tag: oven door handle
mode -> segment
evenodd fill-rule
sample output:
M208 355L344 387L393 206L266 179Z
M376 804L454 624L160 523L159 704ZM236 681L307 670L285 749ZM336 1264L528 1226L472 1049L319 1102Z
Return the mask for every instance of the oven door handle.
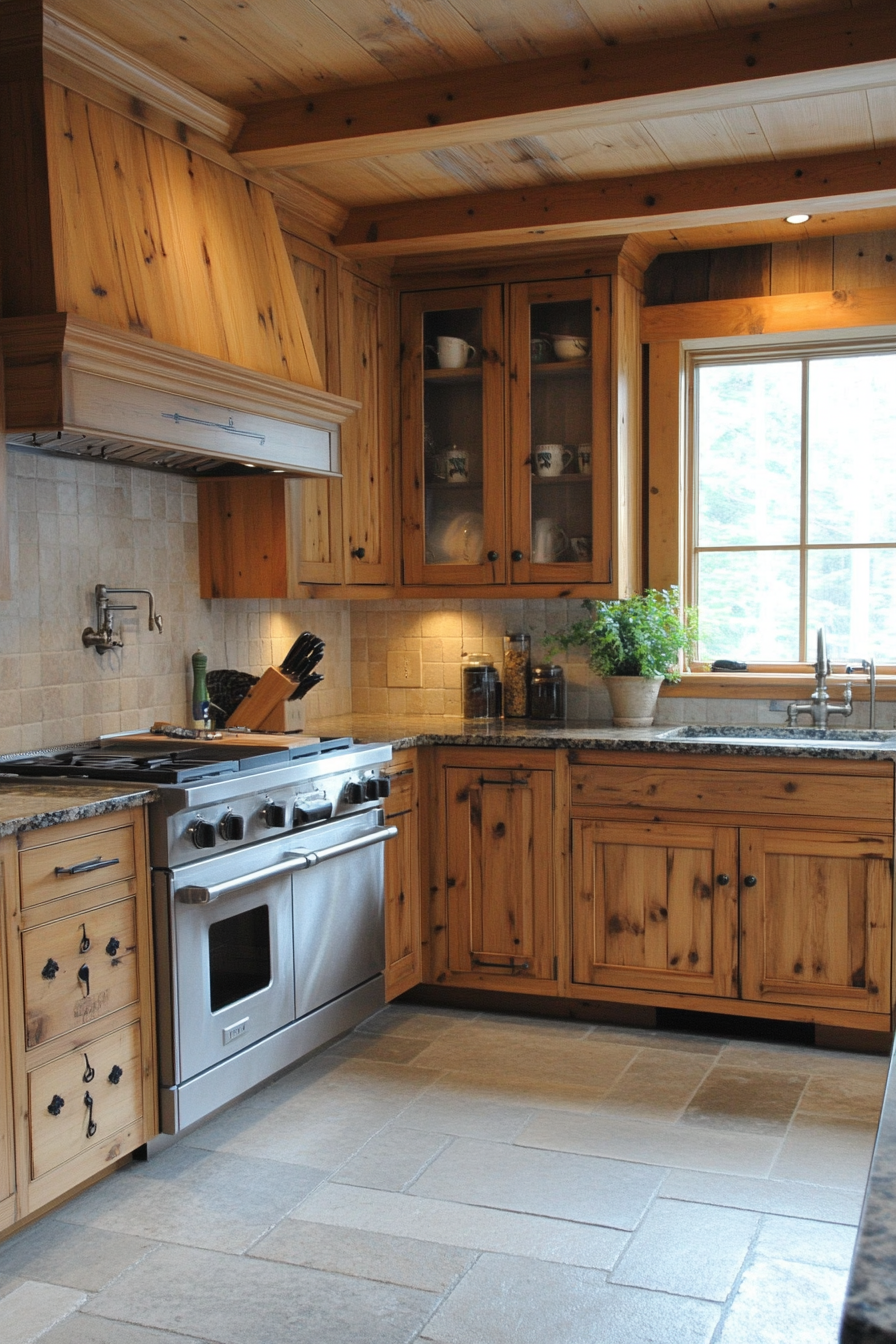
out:
M284 861L242 876L207 886L187 885L176 889L174 894L177 901L187 904L208 904L243 887L271 878L303 870L324 862L385 841L398 835L398 828L394 826L379 826L364 834L317 851L291 852Z

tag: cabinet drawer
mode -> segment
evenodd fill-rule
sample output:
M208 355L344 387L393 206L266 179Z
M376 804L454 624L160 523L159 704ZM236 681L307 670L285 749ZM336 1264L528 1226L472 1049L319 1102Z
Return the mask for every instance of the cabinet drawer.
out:
M71 1052L32 1071L28 1079L32 1179L36 1179L94 1146L101 1145L142 1115L142 1079L140 1026L136 1023L93 1042L87 1051ZM91 1116L96 1130L90 1133Z
M850 816L890 822L893 810L893 781L885 776L850 776L847 780L832 774L812 774L795 771L739 771L704 769L678 769L659 766L579 765L570 768L572 807L606 806L651 809L805 816L842 817L847 807Z
M132 896L84 913L24 931L22 937L26 1048L31 1048L137 1001L139 988L136 949L136 900Z
M391 777L391 792L389 798L384 800L384 812L387 819L412 810L415 802L415 776L411 773Z
M133 826L129 825L89 833L21 851L19 855L21 895L21 903L24 908L128 878L135 874L135 847Z

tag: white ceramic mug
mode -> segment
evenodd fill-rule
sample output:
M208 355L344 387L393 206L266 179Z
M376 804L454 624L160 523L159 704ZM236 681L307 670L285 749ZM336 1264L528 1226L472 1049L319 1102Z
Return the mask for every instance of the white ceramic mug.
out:
M446 467L445 478L448 482L466 482L469 478L469 453L465 450L452 445L445 450L444 457Z
M543 477L555 477L561 474L572 460L573 453L562 444L540 444L535 446L533 457L536 475Z
M568 537L555 519L546 517L537 519L534 524L533 533L532 558L533 562L539 564L556 562L568 545Z
M589 476L592 474L592 447L590 443L578 444L576 449L577 463L577 467L579 474Z
M460 369L468 366L475 357L477 353L476 349L461 338L450 336L439 336L436 341L436 347L429 346L425 347L435 353L439 367L443 369Z

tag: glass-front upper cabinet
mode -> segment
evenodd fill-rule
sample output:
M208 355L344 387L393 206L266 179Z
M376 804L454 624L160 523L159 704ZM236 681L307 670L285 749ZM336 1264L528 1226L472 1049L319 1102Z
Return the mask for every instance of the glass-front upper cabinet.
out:
M496 585L507 581L504 510L504 344L502 286L493 286L403 295L402 304L402 418L404 583Z
M610 283L607 278L513 284L510 288L511 546L513 583L607 583L611 581L612 521L610 356L609 351Z

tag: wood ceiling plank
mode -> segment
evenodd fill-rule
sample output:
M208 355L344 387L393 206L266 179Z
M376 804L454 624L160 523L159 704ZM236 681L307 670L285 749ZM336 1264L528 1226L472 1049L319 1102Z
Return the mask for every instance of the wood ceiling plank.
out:
M371 95L369 88L323 93L313 98L284 99L251 109L234 151L252 166L294 166L298 163L427 150L458 143L487 142L599 125L722 109L733 105L801 98L893 83L896 66L896 11L889 1L852 12L814 15L750 28L694 33L685 37L601 48L582 55L516 62L490 71L487 79L473 68L398 80ZM365 41L383 59L387 24ZM365 0L353 0L344 22L357 22L357 9ZM428 47L430 69L444 54L442 47ZM317 0L322 5L341 9L346 0ZM425 7L440 15L436 0Z
M896 284L896 229L888 232L858 234L835 238L833 249L833 280L835 288L869 288Z
M447 0L401 0L400 5L386 0L306 0L310 7L316 8L338 25L392 76L402 78L493 64L496 56L477 32Z
M818 237L776 242L771 245L770 293L779 294L834 290L833 237Z
M509 62L574 51L600 44L602 36L576 0L515 0L450 0L451 5L481 37L500 62Z
M702 113L696 115L645 120L641 124L644 130L661 150L672 167L683 167L723 162L738 163L774 158L754 109L749 107L734 107L723 111Z
M715 17L711 0L649 0L645 3L634 0L578 0L605 41L626 43L701 31L708 31L719 26ZM753 21L765 21L767 15L754 1Z
M103 34L212 97L247 103L270 100L295 94L297 86L279 75L225 32L198 14L183 0L152 0L152 5L136 0L63 0L60 11Z
M639 233L638 237L647 246L659 252L696 250L777 241L792 243L794 238L803 239L865 231L883 231L896 228L896 205L885 208L823 212L812 216L806 225L790 226L780 217L757 221L736 222L728 221L718 224Z
M866 91L875 147L893 144L896 140L896 85Z
M756 21L761 14L766 19L781 19L818 12L821 7L817 0L776 0L775 10L770 13L768 4L754 0L709 0L720 26L735 26ZM861 0L825 0L824 9L832 11L836 9L848 10Z
M378 203L392 203L408 199L422 199L451 194L457 190L457 184L441 169L430 163L425 155L402 155L354 162L304 165L290 171L290 176L343 202L374 205Z
M780 158L802 153L822 153L874 147L874 138L868 105L864 90L806 99L796 99L755 107L756 115L774 156Z
M353 210L337 242L353 255L399 254L482 245L483 241L514 243L540 236L568 238L755 219L789 213L896 205L896 148L769 163L697 168L626 178L607 178L518 191L496 192Z
M635 124L576 130L543 137L542 141L562 160L571 173L580 178L588 178L629 173L642 173L669 168L672 164L653 138L647 134L639 122Z

